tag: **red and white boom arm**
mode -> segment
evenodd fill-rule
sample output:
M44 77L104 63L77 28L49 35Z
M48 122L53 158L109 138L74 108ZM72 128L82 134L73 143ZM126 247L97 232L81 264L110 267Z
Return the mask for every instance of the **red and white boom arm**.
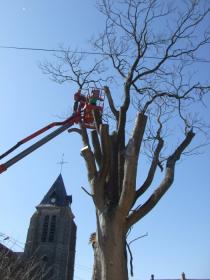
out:
M27 137L20 141L14 146L2 155L1 155L0 159L6 156L17 148L21 145L32 139L37 136L51 128L58 125L63 125L51 133L35 143L12 158L3 164L0 164L0 173L4 172L5 171L11 166L34 151L40 147L60 134L76 123L80 122L80 113L69 118L63 122L55 122L39 130Z
M94 110L98 110L102 115L104 103L104 92L100 89L92 90L92 93L97 94L92 96L94 100L94 105L91 101L91 95L83 96L85 102L81 103L78 110L75 110L74 114L63 122L53 122L42 128L33 133L20 141L0 156L0 160L5 157L11 153L23 144L52 128L56 126L62 126L57 129L51 133L35 143L18 154L6 162L0 165L0 173L2 173L8 169L11 166L37 149L66 130L70 127L75 124L81 123L87 128L93 129L95 128L94 124L94 120L92 112Z

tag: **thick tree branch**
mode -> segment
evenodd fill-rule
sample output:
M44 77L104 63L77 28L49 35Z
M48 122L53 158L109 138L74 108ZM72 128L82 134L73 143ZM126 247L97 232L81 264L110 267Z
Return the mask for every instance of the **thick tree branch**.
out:
M111 157L111 146L109 133L109 129L108 125L102 124L100 127L100 134L101 144L102 158L101 167L99 171L99 175L100 179L101 182L105 182L106 176L108 175L110 163Z
M80 127L82 140L84 148L86 146L90 147L89 138L87 131L87 129L83 126L84 125L80 123Z
M98 134L96 130L92 130L94 131L91 131L92 144L93 144L94 151L94 155L97 163L100 169L101 166L102 158L102 156L100 142L98 136Z
M175 168L176 163L180 158L185 149L188 147L192 140L195 135L194 131L189 131L183 141L174 152L167 160L165 176L163 180L159 186L149 198L138 210L133 212L128 216L127 221L127 229L129 228L138 221L143 218L146 214L150 212L153 208L159 201L169 188L172 184L174 180L174 176Z
M116 109L112 98L112 95L111 95L109 87L105 86L104 87L104 91L108 100L109 106L111 110L117 121L118 121L119 117L119 113Z
M140 149L147 121L147 117L143 114L139 113L137 117L134 129L132 136L129 141L125 151L124 177L123 180L122 191L119 203L119 207L120 211L125 211L125 213L129 210L133 203L134 197L135 197L136 179L139 154Z
M102 117L101 112L97 109L93 110L92 109L92 113L94 118L94 124L98 134L100 134L100 126L102 123Z
M126 116L126 112L123 112L123 110L121 106L119 113L119 118L117 134L118 152L118 185L119 193L120 195L121 191L124 175L124 164L125 158L124 160L125 142L125 134Z
M104 183L99 173L96 168L95 159L93 153L89 147L87 146L86 146L81 150L81 154L85 160L88 173L88 178L91 188L91 193L93 200L95 204L98 209L102 209L104 204L103 189Z
M93 181L94 181L97 175L97 171L96 167L95 160L93 153L89 147L87 146L86 146L81 149L81 155L84 159L85 160L88 172L88 179L91 185L93 185Z
M161 127L160 127L157 132L156 138L158 141L158 143L154 152L154 154L149 170L147 177L143 184L136 192L136 196L134 202L135 203L138 198L149 188L153 180L156 170L159 165L159 156L162 149L164 145L164 141L161 137L160 135Z

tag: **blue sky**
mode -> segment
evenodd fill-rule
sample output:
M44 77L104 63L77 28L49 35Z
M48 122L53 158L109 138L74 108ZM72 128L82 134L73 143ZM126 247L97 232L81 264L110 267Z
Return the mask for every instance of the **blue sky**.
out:
M190 278L210 278L210 227L209 223L210 209L209 197L210 197L209 147L206 147L202 155L186 158L177 166L175 183L156 208L137 225L130 236L131 239L148 232L148 237L141 239L132 245L134 260L134 280L140 280L148 279L152 273L158 278L178 278L183 270ZM95 229L95 215L93 206L89 197L81 190L81 186L88 188L85 165L79 154L82 144L78 135L64 133L0 175L0 232L20 241L25 242L30 217L41 200L59 174L61 168L57 163L61 158L63 152L68 163L63 166L62 176L68 193L73 195L73 201L72 208L75 215L75 221L78 227L75 279L90 279L93 259L92 250L88 243L89 236ZM72 96L76 89L75 85L69 84L57 85L42 73L38 65L46 59L52 59L52 54L36 52L0 49L0 154L6 150L22 138L60 117L64 118L71 113L73 102ZM103 20L97 11L93 0L78 0L66 1L50 0L6 1L0 0L0 45L41 48L56 48L60 45L75 47L85 50L90 50L88 40L103 27ZM201 78L208 78L209 64L199 65ZM209 109L203 109L203 113L209 122ZM208 48L202 55L205 59L209 53ZM205 100L210 106L210 98Z

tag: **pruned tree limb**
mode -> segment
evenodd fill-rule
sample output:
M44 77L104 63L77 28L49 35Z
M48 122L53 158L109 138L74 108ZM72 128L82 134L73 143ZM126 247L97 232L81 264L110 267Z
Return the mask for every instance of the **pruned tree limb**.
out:
M181 155L191 142L195 134L193 131L189 131L184 139L171 156L169 156L167 161L166 168L165 176L163 180L159 186L153 193L149 198L137 211L133 212L128 216L127 221L127 228L129 228L139 220L144 217L147 213L151 211L153 207L157 204L162 197L172 184L174 180L174 175L176 162L180 159Z
M83 125L84 124L80 123L81 136L84 148L86 146L90 147L89 139L88 135L87 130Z
M102 160L102 155L100 143L98 136L98 134L96 130L92 130L94 131L91 131L91 137L94 150L94 155L97 163L100 169L101 166Z
M136 196L134 201L134 205L137 200L150 186L152 182L155 175L156 170L159 164L159 156L162 149L164 145L164 141L162 137L161 138L162 123L159 122L160 126L159 127L156 134L156 138L158 142L158 143L154 152L154 153L151 164L149 169L148 174L146 179L142 185L136 192Z
M99 175L102 182L105 182L106 177L108 174L110 164L111 146L109 132L109 126L105 124L102 124L100 127L100 136L101 144L102 158L101 167L99 171Z
M92 186L94 179L95 179L97 175L97 171L94 157L93 153L90 148L91 147L86 146L81 149L81 154L82 156L85 160L88 172L88 179Z
M119 117L119 113L116 109L114 104L112 96L110 92L110 90L108 86L104 86L104 91L106 95L109 105L110 108L117 121L118 121Z
M136 121L134 129L132 136L129 141L125 151L125 159L124 176L122 188L122 191L119 203L119 207L120 211L125 211L125 212L129 211L133 203L134 198L135 196L136 180L138 161L139 157L139 153L143 137L147 121L147 117L143 114L139 113L136 119Z
M96 129L99 135L100 131L100 126L102 123L102 117L101 112L97 109L93 110L92 109L92 113L94 118L94 124Z

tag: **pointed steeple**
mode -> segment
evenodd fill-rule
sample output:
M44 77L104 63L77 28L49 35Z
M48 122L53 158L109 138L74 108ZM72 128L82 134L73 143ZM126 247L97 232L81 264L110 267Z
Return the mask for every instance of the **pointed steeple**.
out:
M67 195L63 180L61 173L56 180L42 200L40 204L41 205L47 205L64 206L69 206L69 205L72 201L72 197Z
M71 196L67 195L63 180L61 175L59 175L41 202L36 208L36 210L31 219L29 228L23 257L26 262L34 258L40 261L42 275L43 280L53 279L54 280L74 280L74 262L75 256L76 234L76 225L74 221L74 216L69 205L71 202ZM39 269L38 265L37 269Z

